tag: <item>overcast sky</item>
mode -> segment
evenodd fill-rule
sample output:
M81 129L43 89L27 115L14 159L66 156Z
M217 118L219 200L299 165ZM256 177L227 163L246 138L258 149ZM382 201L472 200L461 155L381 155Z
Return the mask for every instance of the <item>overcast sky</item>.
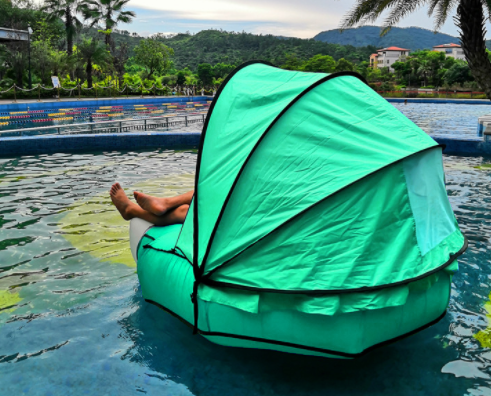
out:
M195 33L205 29L215 28L230 31L244 31L259 34L270 34L306 38L310 38L322 31L337 28L344 14L355 4L355 0L171 0L131 0L128 8L137 12L137 19L131 24L123 25L119 28L145 35L160 32L166 33L187 32ZM432 29L433 24L423 8L402 21L399 27L416 26ZM456 36L457 30L451 17L440 31ZM382 25L383 18L375 24Z

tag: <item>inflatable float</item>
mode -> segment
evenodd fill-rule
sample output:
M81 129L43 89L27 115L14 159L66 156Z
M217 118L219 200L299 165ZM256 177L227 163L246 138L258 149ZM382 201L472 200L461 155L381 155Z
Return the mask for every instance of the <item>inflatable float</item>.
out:
M204 125L198 154L194 196L184 224L158 228L136 218L130 223L131 245L144 299L180 318L209 340L220 345L274 350L302 354L346 358L358 357L376 347L415 333L439 321L445 314L450 294L452 275L458 268L456 259L467 247L466 239L460 231L446 194L441 147L424 132L370 88L359 75L349 72L331 74L309 73L282 70L261 62L248 62L233 71L222 85L213 102Z

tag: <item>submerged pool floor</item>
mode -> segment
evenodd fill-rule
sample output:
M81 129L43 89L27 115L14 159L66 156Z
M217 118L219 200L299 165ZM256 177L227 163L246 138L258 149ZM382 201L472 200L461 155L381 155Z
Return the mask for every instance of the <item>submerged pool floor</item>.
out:
M483 158L445 157L448 192L463 232L469 237L470 248L460 261L460 270L454 278L449 314L438 324L414 336L354 361L332 360L271 352L220 347L191 334L191 329L170 315L143 301L128 244L128 224L120 220L106 193L113 181L118 181L130 192L136 189L155 194L172 195L192 189L196 152L155 151L151 152L99 153L76 155L42 155L0 160L0 395L130 395L143 393L149 395L381 395L491 395L491 334L487 316L491 311L491 272L489 247L491 231L491 168Z

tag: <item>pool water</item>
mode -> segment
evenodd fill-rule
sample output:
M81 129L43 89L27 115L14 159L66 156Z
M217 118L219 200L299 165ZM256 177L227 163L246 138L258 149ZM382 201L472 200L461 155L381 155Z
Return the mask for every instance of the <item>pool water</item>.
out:
M81 124L91 122L130 120L140 120L158 117L172 117L173 115L179 117L188 115L193 116L201 115L206 113L209 107L209 101L195 101L191 102L182 102L155 104L138 104L111 106L84 106L82 101L78 107L38 110L17 111L9 112L0 112L0 136L8 136L7 132L11 130L29 128L55 126L68 126L74 124ZM56 133L56 127L38 133ZM82 128L79 127L64 129L72 132ZM27 131L25 134L31 135L38 134L37 131ZM64 106L61 102L59 106ZM177 119L171 118L172 121Z
M456 135L464 137L477 137L477 131L478 117L485 115L491 115L491 105L446 104L416 103L409 103L405 105L402 103L391 103L398 109L427 133L433 135Z
M487 315L491 313L491 273L489 248L491 231L491 167L489 159L445 156L448 193L462 230L469 238L470 248L460 261L460 270L454 278L449 314L438 324L416 335L353 361L342 361L264 351L235 349L218 346L191 334L191 329L178 320L142 299L135 268L128 246L128 224L119 218L106 191L117 180L130 192L134 189L170 196L192 189L196 151L152 151L41 155L0 160L0 395L130 395L143 393L149 395L353 395L491 395L491 331Z

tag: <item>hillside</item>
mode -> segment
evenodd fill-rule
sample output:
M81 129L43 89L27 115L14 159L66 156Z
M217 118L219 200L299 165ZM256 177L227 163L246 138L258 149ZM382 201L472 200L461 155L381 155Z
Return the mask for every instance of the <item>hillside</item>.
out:
M239 33L214 30L205 30L193 35L187 34L179 34L170 38L159 37L160 41L174 49L175 53L174 63L177 69L188 67L195 71L199 63L209 63L213 65L221 62L231 64L239 64L249 60L256 59L265 60L277 65L284 64L285 56L289 54L294 55L302 60L306 60L317 54L330 55L336 60L344 58L353 62L368 61L370 54L376 49L372 47L357 48L350 46L326 43L310 39L304 39L283 37L279 38L272 35L256 35L248 33Z
M379 49L391 46L396 46L413 50L433 48L433 46L448 43L460 43L459 38L441 33L435 33L430 30L417 27L400 28L394 27L385 37L380 37L381 27L373 26L364 26L358 28L348 29L341 33L339 30L331 30L322 32L316 35L313 39L323 42L342 45L351 45L357 47L370 46L374 46Z

